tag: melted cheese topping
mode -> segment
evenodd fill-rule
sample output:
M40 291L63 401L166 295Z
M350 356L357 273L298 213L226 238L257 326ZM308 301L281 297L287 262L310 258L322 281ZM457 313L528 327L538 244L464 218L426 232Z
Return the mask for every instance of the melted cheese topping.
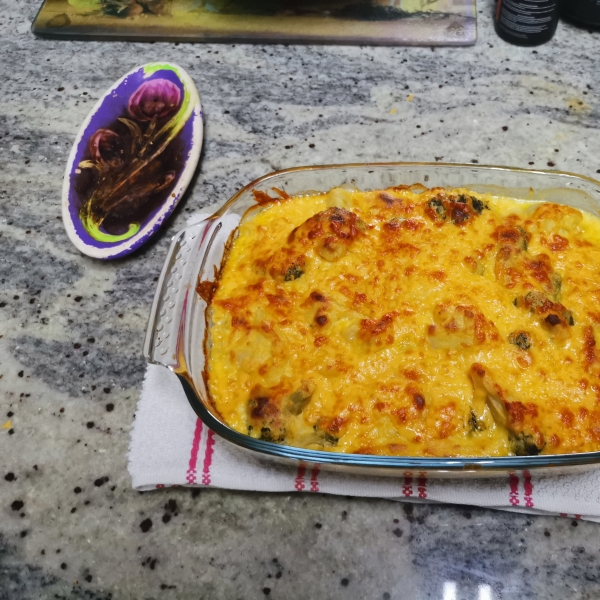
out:
M473 193L466 190L402 188L371 192L351 192L337 188L326 194L280 199L249 213L241 224L221 272L209 313L210 333L207 371L210 396L224 421L239 432L288 445L350 453L416 456L492 456L583 452L600 449L600 359L595 345L600 326L600 219L563 205L525 202Z

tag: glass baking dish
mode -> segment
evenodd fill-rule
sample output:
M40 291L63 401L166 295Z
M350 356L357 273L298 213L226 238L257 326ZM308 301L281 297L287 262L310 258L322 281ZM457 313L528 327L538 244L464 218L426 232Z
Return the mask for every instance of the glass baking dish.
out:
M600 452L557 455L520 456L493 458L427 458L363 455L310 450L259 440L233 430L224 423L210 402L203 376L205 366L206 304L196 291L197 281L213 281L221 263L228 236L249 208L256 205L253 189L268 193L275 187L291 196L326 191L336 187L365 190L383 189L400 185L422 184L428 187L466 187L476 192L496 194L526 200L548 201L565 204L596 214L600 214L600 182L587 177L558 171L539 171L489 166L435 163L384 163L301 167L271 173L252 182L237 193L209 218L184 229L173 238L158 284L151 311L144 347L144 354L149 363L166 366L178 376L191 406L202 421L224 439L265 459L292 464L373 475L397 476L423 472L430 477L451 478L501 476L519 469L556 474L594 468L600 461Z

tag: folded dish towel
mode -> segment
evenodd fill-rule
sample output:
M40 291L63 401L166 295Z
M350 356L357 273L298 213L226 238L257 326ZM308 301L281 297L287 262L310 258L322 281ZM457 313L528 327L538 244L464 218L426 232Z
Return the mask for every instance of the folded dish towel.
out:
M146 374L132 432L129 455L129 469L135 490L146 490L175 486L210 486L228 489L273 492L315 492L344 495L385 498L404 501L462 504L537 514L568 516L600 522L600 468L578 474L541 477L525 471L494 479L462 480L444 480L430 479L423 473L407 473L396 478L342 474L311 468L285 466L262 459L223 440L198 419L189 404L177 377L165 367L149 365Z
M315 492L344 495L386 498L394 500L460 504L539 514L567 516L600 522L600 469L579 474L548 477L539 477L526 471L495 479L467 480L432 480L417 472L396 478L352 475L280 465L257 457L221 439L198 419L189 404L177 377L164 367L149 364L138 405L130 444L129 469L135 490L148 490L173 486L209 486L228 489L273 492Z

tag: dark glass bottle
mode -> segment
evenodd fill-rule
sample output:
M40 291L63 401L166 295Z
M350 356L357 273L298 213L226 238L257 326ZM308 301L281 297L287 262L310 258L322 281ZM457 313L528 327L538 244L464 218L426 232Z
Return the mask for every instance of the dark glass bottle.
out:
M513 44L527 46L540 45L550 40L554 35L558 21L559 5L558 0L498 0L494 21L497 34L506 41Z
M568 0L561 3L561 15L572 20L585 25L600 26L600 0Z

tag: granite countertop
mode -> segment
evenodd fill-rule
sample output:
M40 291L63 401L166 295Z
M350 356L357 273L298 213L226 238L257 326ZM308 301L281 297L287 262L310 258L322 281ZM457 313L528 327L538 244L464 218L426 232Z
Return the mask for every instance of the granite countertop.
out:
M188 214L220 204L242 185L270 170L302 164L401 160L469 162L562 169L590 175L600 171L599 105L596 96L600 63L600 35L561 23L553 42L535 49L511 47L494 35L490 2L479 2L479 42L471 48L382 48L57 42L35 39L28 31L40 0L3 0L0 15L1 94L0 115L0 426L0 600L194 598L198 599L271 598L417 599L600 598L600 536L597 524L561 518L536 517L465 507L418 505L345 497L261 494L183 488L142 493L132 490L126 466L128 439L144 372L141 345L154 287L171 235L182 227ZM207 125L200 172L185 201L154 241L129 258L105 264L80 255L68 241L59 215L63 169L77 130L94 102L112 82L137 64L164 59L179 63L191 73L201 93ZM149 518L153 527L139 526Z

